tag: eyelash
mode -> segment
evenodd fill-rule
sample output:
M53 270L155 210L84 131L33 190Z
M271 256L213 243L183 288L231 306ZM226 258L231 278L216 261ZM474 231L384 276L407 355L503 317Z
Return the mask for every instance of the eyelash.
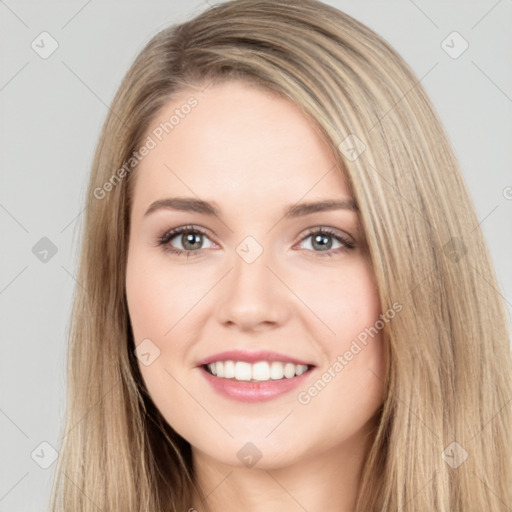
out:
M179 256L185 254L186 252L187 258L196 256L197 255L192 253L200 253L203 249L193 250L183 250L172 247L169 242L177 236L181 234L191 232L197 234L201 234L209 238L207 233L196 226L189 225L173 229L165 233L157 238L157 245L162 246L163 250ZM301 242L312 235L319 234L326 235L335 238L345 246L337 249L331 249L327 251L313 251L319 258L332 257L335 252L335 254L342 252L350 251L354 249L355 245L352 241L345 237L336 233L329 228L319 227L308 232L301 240Z

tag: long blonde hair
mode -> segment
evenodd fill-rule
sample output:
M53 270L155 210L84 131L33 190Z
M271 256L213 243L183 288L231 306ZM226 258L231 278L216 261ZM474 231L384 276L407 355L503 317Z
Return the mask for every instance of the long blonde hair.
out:
M194 482L190 445L173 431L150 400L138 370L125 295L125 276L131 195L137 168L126 167L160 109L179 91L229 80L243 80L269 90L297 104L328 142L348 182L360 213L383 312L398 300L403 310L384 329L389 365L380 421L360 482L356 511L497 511L512 508L512 445L509 432L512 422L512 373L507 318L480 228L451 147L438 118L417 77L385 40L351 17L316 0L241 0L217 5L185 23L161 30L143 49L123 79L106 118L94 158L86 201L83 238L70 330L67 414L51 503L51 511L188 511Z

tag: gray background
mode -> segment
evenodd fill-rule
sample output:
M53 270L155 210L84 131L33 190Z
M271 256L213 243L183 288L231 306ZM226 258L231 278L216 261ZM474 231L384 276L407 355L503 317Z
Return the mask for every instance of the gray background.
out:
M97 0L31 1L0 0L1 67L0 72L1 165L0 216L2 235L0 270L0 309L2 316L0 371L1 400L0 405L0 512L45 510L56 464L51 464L52 449L45 442L58 449L65 402L66 336L69 322L84 195L93 152L109 104L127 68L152 35L169 24L180 22L209 7L205 1L102 1ZM512 313L512 187L512 94L512 0L486 1L332 1L328 2L365 23L390 42L413 68L432 99L446 128L460 162L497 270L502 296ZM455 30L469 43L469 48L455 60L446 53L440 43ZM59 43L56 51L45 60L31 47L32 41L42 47L40 33L46 31ZM31 249L44 237L49 238L58 251L43 263ZM50 49L50 39L45 40L44 49ZM454 51L461 47L455 40Z

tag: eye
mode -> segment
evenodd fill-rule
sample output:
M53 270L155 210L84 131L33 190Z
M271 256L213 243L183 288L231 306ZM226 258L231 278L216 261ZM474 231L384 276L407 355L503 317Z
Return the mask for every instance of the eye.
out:
M207 236L206 232L194 226L184 226L168 231L158 238L158 245L163 247L164 250L171 253L179 255L186 253L187 257L196 256L191 253L199 253L201 250L202 239ZM177 248L171 245L171 241L176 238L178 240L182 248Z
M311 242L310 244L315 255L321 257L330 257L336 254L349 251L355 248L355 244L351 239L328 228L322 227L318 228L315 228L302 238L302 242L311 238ZM328 239L334 239L342 246L335 249L332 249L333 242Z
M204 248L202 244L205 238L209 240L207 233L203 230L193 225L177 227L176 228L166 232L157 239L157 244L163 247L163 250L174 254L181 255L186 254L187 257L193 257L199 254ZM317 227L312 230L301 239L301 243L311 238L311 249L318 257L331 257L332 255L349 251L355 248L355 244L351 239L328 228L322 227ZM170 243L176 238L182 248L177 248ZM333 242L328 239L333 239L341 246L332 250Z

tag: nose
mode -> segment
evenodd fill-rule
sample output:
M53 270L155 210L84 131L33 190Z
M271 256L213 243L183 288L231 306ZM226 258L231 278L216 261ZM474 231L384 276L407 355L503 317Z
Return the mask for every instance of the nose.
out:
M292 304L290 298L292 294L279 275L278 266L270 256L270 251L264 250L254 261L250 262L236 253L232 259L233 267L223 281L218 295L219 301L217 309L217 317L224 326L237 326L240 331L263 330L275 328L284 324L290 316Z

